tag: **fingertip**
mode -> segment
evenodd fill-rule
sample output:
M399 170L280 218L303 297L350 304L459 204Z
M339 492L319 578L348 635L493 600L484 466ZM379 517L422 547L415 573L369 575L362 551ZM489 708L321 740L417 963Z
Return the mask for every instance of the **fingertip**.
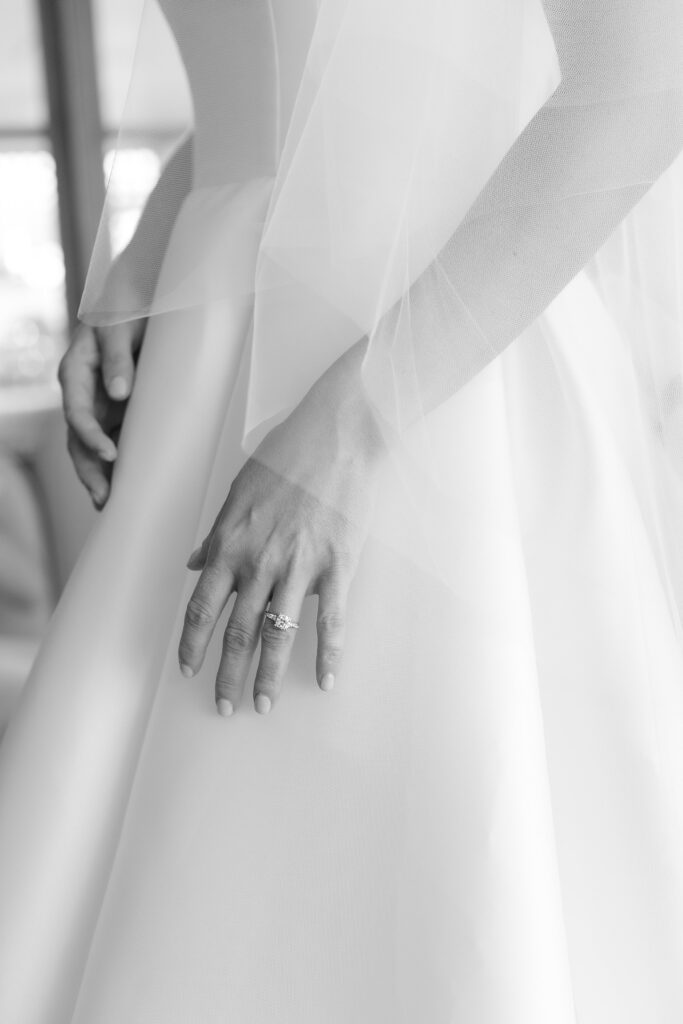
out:
M121 375L117 375L111 379L107 385L107 390L110 397L115 400L120 401L125 399L129 396L130 388L129 382Z
M98 451L102 459L107 462L112 462L116 460L118 452L116 447L113 441L108 440L107 442L103 442L99 447Z
M265 693L259 692L254 699L254 705L255 709L260 715L264 715L270 712L272 705L271 699Z
M191 553L187 561L186 565L188 569L195 570L201 568L201 557L202 547L200 546Z
M319 685L321 690L325 692L329 692L333 689L335 680L334 676L331 672L327 672L321 677Z
M195 673L191 666L185 663L181 663L180 668L181 674L186 678L192 678Z

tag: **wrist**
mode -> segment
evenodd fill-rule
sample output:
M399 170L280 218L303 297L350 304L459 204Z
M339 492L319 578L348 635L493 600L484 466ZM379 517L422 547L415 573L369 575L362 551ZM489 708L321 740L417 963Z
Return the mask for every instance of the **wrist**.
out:
M304 415L311 415L321 428L325 429L340 455L368 464L378 461L386 451L386 445L373 407L366 393L362 378L362 365L367 345L367 339L363 339L344 354L315 382L299 407Z

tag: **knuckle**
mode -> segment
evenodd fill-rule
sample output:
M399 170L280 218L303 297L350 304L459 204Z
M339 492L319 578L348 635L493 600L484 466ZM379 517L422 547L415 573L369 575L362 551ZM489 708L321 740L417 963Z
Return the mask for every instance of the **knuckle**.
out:
M238 620L230 620L224 634L223 643L223 648L224 654L231 655L229 654L241 655L246 653L251 650L253 637L250 629L246 624Z
M306 570L314 561L314 554L311 546L307 539L299 535L292 545L288 561L290 570L295 573Z
M337 577L344 578L353 573L357 560L357 552L354 547L349 541L349 537L345 540L337 540L331 548L329 552L329 570L332 575Z
M340 644L330 643L325 643L320 651L321 660L324 664L331 665L339 663L341 661L343 653L343 649Z
M345 618L342 612L338 610L332 611L325 611L319 614L317 618L317 632L326 638L341 634L345 626Z
M231 566L235 561L234 557L235 551L229 534L216 530L214 536L206 543L207 557L220 569L225 569Z
M251 575L256 581L267 579L271 572L274 561L274 556L266 547L253 557L250 561L250 567Z
M191 630L203 629L211 625L214 618L213 612L209 604L206 599L198 595L193 595L188 604L185 615L185 623Z
M231 677L219 669L219 672L216 678L215 693L216 699L224 698L230 700L234 707L237 706L241 692L241 686L238 680Z

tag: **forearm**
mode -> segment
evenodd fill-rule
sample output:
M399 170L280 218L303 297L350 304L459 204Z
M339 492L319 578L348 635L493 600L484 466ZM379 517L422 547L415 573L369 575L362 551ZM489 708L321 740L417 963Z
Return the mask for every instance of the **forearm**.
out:
M176 148L163 167L158 182L148 197L133 235L125 249L115 259L109 271L105 286L106 291L123 299L122 308L135 308L139 303L138 296L149 296L153 293L160 267L159 254L165 252L179 209L192 186L193 160L193 139L190 135Z
M681 13L673 3L660 4L655 38L642 39L654 15L644 0L586 5L577 0L547 5L563 71L563 83L518 139L451 240L401 301L385 316L373 334L366 364L366 379L373 397L382 396L395 406L382 409L393 424L401 428L450 397L531 324L582 267L683 148L683 70L680 66Z
M444 401L526 329L581 269L683 148L683 97L672 92L665 102L643 101L627 120L615 119L608 110L544 109L522 136L466 220L431 267L413 287L408 298L417 391L421 399L417 415ZM400 328L400 308L393 310L379 330L389 337ZM575 130L577 121L581 134L580 147L592 155L587 162L581 155ZM610 158L618 151L628 173ZM641 141L653 139L651 147Z

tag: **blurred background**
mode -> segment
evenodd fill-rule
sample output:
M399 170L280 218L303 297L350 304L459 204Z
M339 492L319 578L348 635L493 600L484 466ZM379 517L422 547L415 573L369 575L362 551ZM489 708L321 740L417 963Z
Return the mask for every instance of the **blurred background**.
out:
M76 315L114 152L117 147L117 173L112 182L111 247L116 251L125 246L176 132L174 125L163 122L170 105L162 94L165 62L179 61L170 34L155 54L155 66L143 68L142 88L135 102L135 121L126 120L125 140L118 137L145 0L0 0L0 733L30 667L52 611L96 516L68 461L56 369L76 323Z

